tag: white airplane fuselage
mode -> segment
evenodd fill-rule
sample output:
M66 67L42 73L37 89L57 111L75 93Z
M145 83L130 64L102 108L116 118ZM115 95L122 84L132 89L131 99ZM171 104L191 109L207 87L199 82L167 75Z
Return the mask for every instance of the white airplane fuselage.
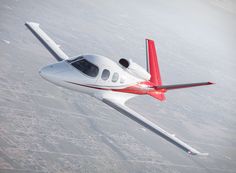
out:
M146 81L133 75L128 72L125 68L106 57L98 55L82 55L77 58L72 58L68 60L64 60L44 67L38 73L45 79L59 86L63 87L80 92L88 94L92 96L96 96L100 92L106 90L119 91L121 92L129 87L134 86L137 84L141 84L135 87L141 89L148 88L143 84L139 83ZM98 68L98 72L94 76L90 76L82 72L72 65L74 62L82 60L82 59L86 60ZM109 75L104 78L102 78L104 70L108 71ZM116 77L113 76L118 74L118 76Z

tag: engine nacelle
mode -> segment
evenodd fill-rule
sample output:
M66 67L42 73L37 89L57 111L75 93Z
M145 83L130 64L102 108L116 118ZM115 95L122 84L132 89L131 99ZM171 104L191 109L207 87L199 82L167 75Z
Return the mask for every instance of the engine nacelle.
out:
M122 67L123 68L132 75L139 78L146 80L150 80L151 75L143 68L139 65L135 63L131 60L128 60L123 58L119 60L119 63Z

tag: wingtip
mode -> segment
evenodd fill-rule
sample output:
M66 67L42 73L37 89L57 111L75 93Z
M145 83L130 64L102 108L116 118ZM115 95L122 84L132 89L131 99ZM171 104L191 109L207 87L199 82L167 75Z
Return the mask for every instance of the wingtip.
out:
M25 24L27 26L34 25L39 26L39 23L26 21Z

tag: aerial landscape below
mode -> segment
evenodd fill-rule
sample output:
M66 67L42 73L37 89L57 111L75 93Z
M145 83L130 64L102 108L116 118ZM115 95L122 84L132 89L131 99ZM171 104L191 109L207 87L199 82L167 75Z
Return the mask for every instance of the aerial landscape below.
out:
M55 0L41 1L19 0L2 0L0 6L0 173L8 173L101 172L141 173L145 172L182 173L236 172L236 109L236 78L236 53L235 49L236 39L236 3L232 0L193 0L165 1L159 0L143 1L113 1ZM213 81L216 85L204 87L176 90L165 93L166 100L162 102L152 97L143 95L128 100L126 105L173 135L168 138L175 140L176 136L191 146L190 151L209 153L209 155L190 155L149 130L120 113L118 108L113 109L115 103L108 100L100 101L88 95L56 86L40 78L39 70L43 67L57 62L52 56L29 31L24 25L26 21L35 21L52 38L69 57L75 57L86 54L104 55L116 63L121 59L131 60L146 69L146 55L145 38L155 39L163 87L155 87L159 90L174 87L181 87L172 84L192 83L206 81ZM200 83L208 86L213 83ZM165 99L158 97L159 100Z

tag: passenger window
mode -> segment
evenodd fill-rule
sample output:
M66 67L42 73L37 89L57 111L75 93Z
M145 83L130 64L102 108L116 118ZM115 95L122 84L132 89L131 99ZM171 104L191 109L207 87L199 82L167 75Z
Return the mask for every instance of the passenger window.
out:
M106 69L104 69L102 73L101 79L102 77L103 80L107 80L108 79L110 75L110 71Z
M70 64L85 74L92 77L96 77L97 76L99 71L98 67L91 63L85 59L83 59L72 63Z
M116 72L115 72L112 77L112 82L116 82L119 78L119 74Z

